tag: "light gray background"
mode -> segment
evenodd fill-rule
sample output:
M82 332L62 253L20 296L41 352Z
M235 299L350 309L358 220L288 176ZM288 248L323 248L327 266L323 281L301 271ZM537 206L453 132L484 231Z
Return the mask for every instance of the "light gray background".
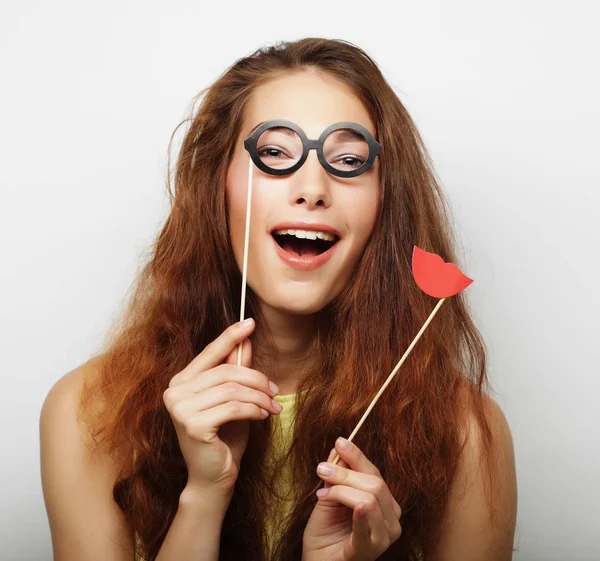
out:
M598 74L598 8L595 2L516 1L356 2L250 2L245 4L106 0L101 3L56 0L3 3L0 12L0 226L1 360L0 425L2 431L0 557L13 560L51 559L51 543L40 486L38 424L40 407L48 390L58 378L87 359L117 310L134 276L140 256L157 232L168 208L164 187L167 145L171 132L185 113L193 96L233 62L266 42L312 36L350 39L375 58L416 122L432 154L441 181L451 199L462 244L460 265L475 281L467 293L490 350L490 374L514 435L518 474L519 504L516 560L600 560L598 539L600 454L598 314L600 310L598 248L600 90Z

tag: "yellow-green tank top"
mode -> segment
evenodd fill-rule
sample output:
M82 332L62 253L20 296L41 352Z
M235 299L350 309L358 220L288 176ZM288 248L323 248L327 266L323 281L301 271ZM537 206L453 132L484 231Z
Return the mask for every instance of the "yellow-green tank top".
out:
M268 504L265 530L267 543L267 560L270 556L275 537L281 534L287 525L287 518L290 513L293 502L292 491L293 486L292 481L291 466L287 462L278 473L273 474L274 482L281 499L277 498L273 500ZM282 405L283 409L279 414L272 416L273 426L278 425L282 430L275 432L273 436L281 436L273 439L273 452L267 459L267 465L275 458L289 450L293 433L293 422L295 415L295 402L296 394L277 395L273 398Z
M267 558L270 557L275 537L281 533L285 527L292 504L291 492L292 488L291 471L288 463L279 472L274 475L278 491L283 497L281 501L273 501L269 504L266 525ZM272 416L272 423L280 427L281 431L274 431L274 435L281 436L273 439L273 455L267 459L267 463L288 450L291 443L294 416L295 412L295 402L296 394L276 395L274 399L282 405L283 409L279 414ZM134 554L134 561L144 561L143 557ZM136 543L139 537L135 536Z

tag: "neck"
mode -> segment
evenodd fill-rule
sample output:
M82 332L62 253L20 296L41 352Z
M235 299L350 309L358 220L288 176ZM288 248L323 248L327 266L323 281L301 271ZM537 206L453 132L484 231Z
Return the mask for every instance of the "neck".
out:
M277 384L280 390L280 395L296 394L298 383L310 370L312 356L310 352L313 341L317 334L317 324L315 315L299 315L286 313L268 306L262 302L261 308L262 322L257 323L253 345L253 360L256 369L261 371Z

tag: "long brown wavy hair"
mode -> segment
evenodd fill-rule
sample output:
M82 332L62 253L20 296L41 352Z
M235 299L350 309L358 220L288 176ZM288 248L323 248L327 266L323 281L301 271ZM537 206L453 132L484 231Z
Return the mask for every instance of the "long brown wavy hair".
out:
M318 336L314 345L315 365L298 385L292 445L289 452L297 495L288 529L277 541L275 559L300 560L303 531L317 500L315 492L322 483L315 472L318 462L326 460L337 436L348 436L437 302L417 288L411 273L411 257L414 244L456 264L449 209L437 180L429 155L411 117L374 62L364 51L347 41L309 38L264 47L237 61L195 99L187 131L181 145L173 178L167 174L170 212L139 273L125 311L110 328L97 355L103 354L98 376L87 382L80 409L98 448L111 454L121 471L114 485L114 497L140 541L140 552L148 561L155 559L176 512L188 476L170 416L163 403L163 393L172 378L239 316L241 273L235 261L229 234L225 187L227 171L240 130L246 102L256 86L284 74L310 68L336 78L351 88L370 113L381 148L379 172L381 204L373 231L350 283L318 316ZM462 292L446 301L353 440L379 470L402 509L403 534L381 558L397 560L415 560L436 536L463 445L466 410L479 422L487 469L493 473L492 434L485 414L486 362L484 343L470 316ZM222 527L220 559L264 560L265 509L274 492L265 471L265 450L270 450L271 416L263 421L250 421L250 436L232 498ZM246 316L262 322L257 297L248 286ZM106 405L97 409L98 398Z

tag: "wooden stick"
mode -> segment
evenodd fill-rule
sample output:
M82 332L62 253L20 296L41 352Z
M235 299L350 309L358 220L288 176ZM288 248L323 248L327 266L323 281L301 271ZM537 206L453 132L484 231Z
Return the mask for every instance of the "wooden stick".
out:
M243 264L242 289L241 294L240 321L244 321L246 293L247 273L248 250L250 225L251 206L252 194L252 179L253 163L251 158L249 157L248 185L247 194L246 224L245 233ZM242 361L242 354L243 342L238 345L237 365L241 365Z
M366 419L368 415L375 405L379 398L382 394L404 362L415 345L435 315L446 298L441 298L426 321L396 366L371 403L348 439L350 443ZM336 454L333 464L337 464L338 460L340 459L339 454Z

